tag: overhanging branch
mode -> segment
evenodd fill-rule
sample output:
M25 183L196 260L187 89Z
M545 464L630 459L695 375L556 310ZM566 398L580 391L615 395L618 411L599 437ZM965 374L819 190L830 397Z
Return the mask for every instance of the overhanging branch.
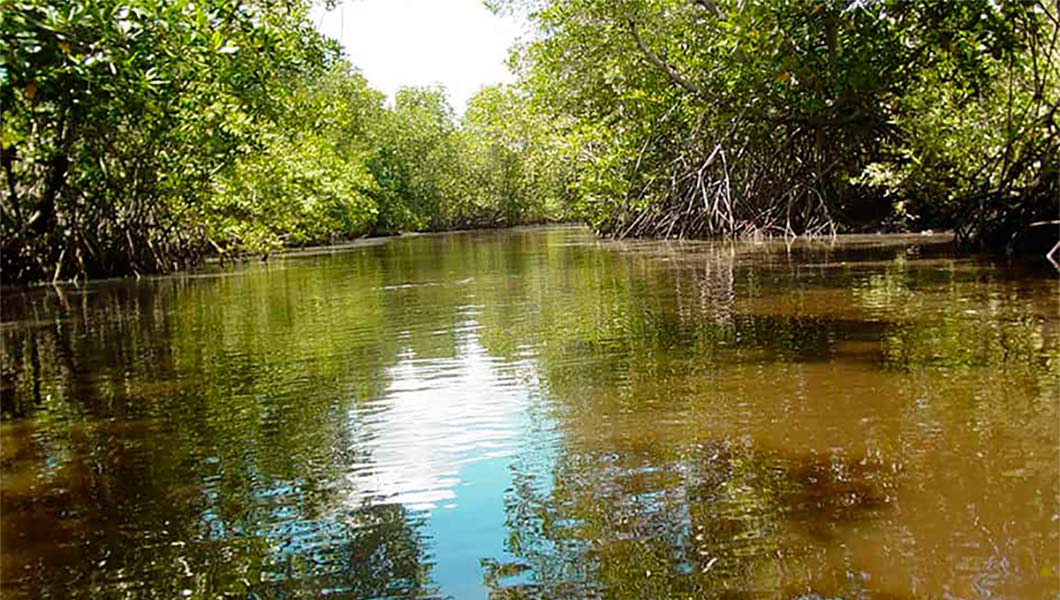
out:
M704 92L700 87L681 76L674 67L670 65L650 49L638 33L635 22L632 18L627 18L627 22L631 33L637 43L638 46L652 64L664 72L672 82L685 90L698 96L705 96Z

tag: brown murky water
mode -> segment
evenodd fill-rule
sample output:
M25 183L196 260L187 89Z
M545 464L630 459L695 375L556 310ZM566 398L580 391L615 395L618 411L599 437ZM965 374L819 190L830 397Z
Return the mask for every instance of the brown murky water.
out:
M87 287L3 292L0 452L0 596L19 597L411 597L1060 598L1060 323L1057 278L1016 264L955 255L944 237L869 236L795 244L601 242L579 227L396 238L230 270L147 280L102 282Z

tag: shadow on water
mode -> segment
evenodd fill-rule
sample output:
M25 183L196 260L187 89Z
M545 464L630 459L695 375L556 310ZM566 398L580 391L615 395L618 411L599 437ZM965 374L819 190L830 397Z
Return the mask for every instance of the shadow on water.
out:
M1057 381L1060 373L1055 281L1019 268L956 255L941 239L863 236L831 244L604 242L575 227L401 238L226 271L134 282L112 281L80 289L4 291L0 359L0 592L5 597L594 597L869 598L1041 596L1060 584L1055 546L1060 542Z
M632 448L579 458L576 464L562 464L553 495L544 499L522 487L509 502L509 527L516 558L508 563L486 562L486 579L499 597L756 597L784 590L788 598L810 589L826 596L855 597L864 590L855 582L838 582L814 577L792 587L802 574L785 571L828 558L827 554L844 540L850 527L878 528L894 516L896 490L901 480L901 470L872 456L846 457L839 453L794 455L758 449L745 443L726 441L693 444L689 455L664 466Z
M396 361L398 348L348 328L335 332L336 316L373 322L382 308L357 292L323 303L323 273L272 271L225 279L166 279L140 284L113 282L81 292L29 291L24 311L34 315L30 324L5 326L3 372L2 531L4 596L51 597L127 594L160 597L236 595L264 597L316 596L327 593L358 597L430 595L430 564L421 517L386 499L350 503L344 463L359 461L347 418L351 402L381 394L386 366Z

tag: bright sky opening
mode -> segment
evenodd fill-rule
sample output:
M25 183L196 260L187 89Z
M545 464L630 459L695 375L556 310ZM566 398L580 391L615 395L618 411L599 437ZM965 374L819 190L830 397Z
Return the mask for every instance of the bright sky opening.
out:
M511 81L512 77L505 64L510 46L516 41L521 29L513 18L492 14L480 0L344 0L332 11L317 10L314 19L320 31L342 43L351 62L361 70L371 85L392 97L400 87L442 84L448 89L453 108L461 114L468 99L484 85Z

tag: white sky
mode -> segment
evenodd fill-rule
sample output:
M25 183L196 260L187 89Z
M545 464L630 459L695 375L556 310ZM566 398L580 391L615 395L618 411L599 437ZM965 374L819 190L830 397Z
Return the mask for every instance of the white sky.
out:
M334 10L317 9L312 16L320 32L341 41L351 62L360 69L373 87L392 97L401 86L442 84L449 90L451 103L458 114L463 112L467 100L484 85L513 80L505 65L509 49L521 31L514 18L494 15L478 0L341 0Z

